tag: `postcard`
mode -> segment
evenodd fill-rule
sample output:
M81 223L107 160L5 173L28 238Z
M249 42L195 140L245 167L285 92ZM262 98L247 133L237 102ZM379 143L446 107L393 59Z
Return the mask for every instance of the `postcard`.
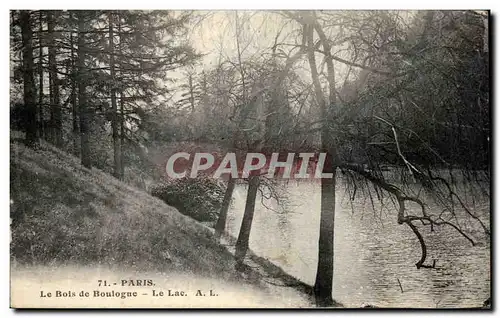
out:
M491 308L491 200L490 13L483 10L272 10L264 11L72 10L10 10L10 278L11 308L38 308L287 308Z

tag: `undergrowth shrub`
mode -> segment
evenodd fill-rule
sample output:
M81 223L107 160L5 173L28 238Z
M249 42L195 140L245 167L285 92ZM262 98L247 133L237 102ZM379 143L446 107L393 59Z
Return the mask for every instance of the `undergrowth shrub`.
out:
M215 179L209 178L183 178L181 179L176 179L166 182L158 184L152 187L151 194L159 198L168 204L176 208L182 213L193 218L198 221L203 222L212 222L216 220L223 200L225 189Z

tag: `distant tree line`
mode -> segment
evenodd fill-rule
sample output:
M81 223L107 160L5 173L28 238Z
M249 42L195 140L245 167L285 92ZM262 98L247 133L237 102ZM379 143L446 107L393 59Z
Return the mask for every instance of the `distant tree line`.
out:
M135 149L142 141L143 136L138 132L149 113L162 106L169 97L169 92L166 84L169 80L168 73L182 66L188 65L199 57L187 42L181 40L191 16L190 12L178 13L159 11L53 11L48 10L32 11L11 11L11 101L12 124L26 132L26 142L30 145L36 144L39 139L44 139L81 157L82 164L89 168L93 165L101 166L108 161L108 152L112 150L112 174L123 179L124 157L124 147Z

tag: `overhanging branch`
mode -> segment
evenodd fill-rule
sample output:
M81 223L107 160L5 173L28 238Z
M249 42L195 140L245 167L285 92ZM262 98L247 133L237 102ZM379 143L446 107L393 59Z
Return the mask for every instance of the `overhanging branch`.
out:
M448 225L455 229L459 234L465 238L474 246L475 244L474 240L470 237L456 225L450 222L444 220L439 217L436 219L431 218L427 213L424 202L416 197L408 196L398 187L385 181L381 178L365 170L362 166L353 164L343 164L338 167L340 168L354 172L368 180L373 184L395 196L398 202L399 208L397 218L398 224L405 224L410 227L410 228L416 236L421 247L421 256L419 261L415 264L417 269L424 268L434 268L435 262L431 265L424 265L427 255L427 247L424 239L417 226L412 222L419 221L424 225L430 225L432 231L435 226ZM418 204L421 208L422 216L409 215L405 214L406 210L405 202L410 201Z

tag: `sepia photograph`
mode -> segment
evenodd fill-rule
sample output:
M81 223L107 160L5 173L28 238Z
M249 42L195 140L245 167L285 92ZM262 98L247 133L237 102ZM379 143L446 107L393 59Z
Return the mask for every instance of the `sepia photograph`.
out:
M13 10L9 12L10 28L9 61L9 109L10 307L16 309L154 308L175 309L395 309L467 309L492 310L492 201L491 31L489 10L123 10Z

